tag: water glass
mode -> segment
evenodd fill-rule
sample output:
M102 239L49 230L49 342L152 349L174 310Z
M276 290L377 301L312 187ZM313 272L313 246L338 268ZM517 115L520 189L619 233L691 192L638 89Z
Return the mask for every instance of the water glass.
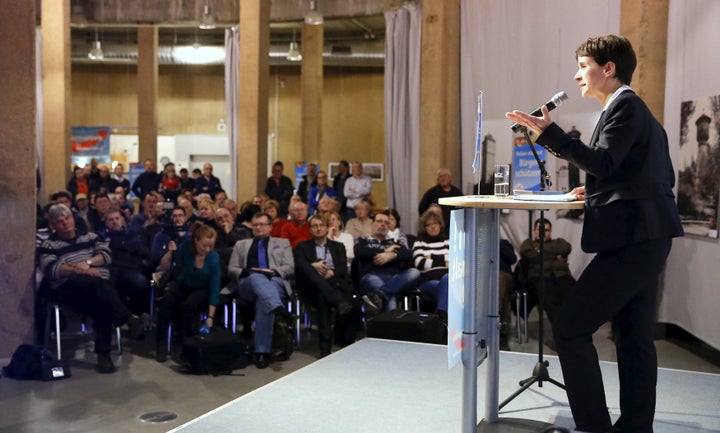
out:
M498 197L508 197L510 190L510 166L507 164L500 164L495 166L494 177L494 195Z

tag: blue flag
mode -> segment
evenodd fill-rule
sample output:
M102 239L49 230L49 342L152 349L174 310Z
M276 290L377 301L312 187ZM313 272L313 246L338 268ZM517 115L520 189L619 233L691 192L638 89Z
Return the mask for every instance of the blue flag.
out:
M476 143L474 159L472 165L473 173L476 173L481 161L482 141L482 91L478 94L477 113L478 111L477 120Z

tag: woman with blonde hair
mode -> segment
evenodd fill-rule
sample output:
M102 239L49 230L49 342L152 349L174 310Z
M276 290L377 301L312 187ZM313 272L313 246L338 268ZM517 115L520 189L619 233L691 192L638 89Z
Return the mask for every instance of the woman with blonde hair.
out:
M219 303L220 281L221 277L220 256L214 248L218 233L211 227L199 221L191 226L192 237L177 246L173 240L168 243L168 251L161 260L160 268L166 271L172 270L173 278L164 294L158 315L157 342L156 360L163 363L167 358L167 347L168 327L174 318L178 318L180 342L199 329L198 312L203 305L207 305L207 317L204 324L211 328L214 324L216 308Z
M354 257L354 240L352 235L344 231L343 230L343 224L342 219L339 213L335 211L325 212L328 219L328 225L329 229L328 234L328 239L342 243L345 247L348 265L348 269Z

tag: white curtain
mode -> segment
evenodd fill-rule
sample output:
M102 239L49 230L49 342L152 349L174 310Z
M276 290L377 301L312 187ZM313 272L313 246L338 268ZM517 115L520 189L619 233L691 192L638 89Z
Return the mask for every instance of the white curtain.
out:
M420 6L413 5L386 12L386 42L384 88L385 96L385 108L386 176L388 205L397 209L401 217L402 232L415 234L417 225L419 146L421 25L422 21L422 11Z
M233 181L232 185L226 185L225 188L228 193L229 197L236 198L237 160L237 119L238 103L239 51L238 27L232 27L225 30L225 48L226 52L225 61L225 93L227 120L226 122L229 144L230 166L230 177Z

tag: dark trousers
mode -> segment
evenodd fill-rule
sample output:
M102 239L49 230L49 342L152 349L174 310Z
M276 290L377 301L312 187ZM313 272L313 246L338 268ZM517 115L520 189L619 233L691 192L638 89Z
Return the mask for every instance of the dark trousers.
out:
M115 267L111 267L111 275L116 289L120 295L121 299L125 300L132 313L139 316L146 312L149 312L150 293L151 287L148 279L141 270Z
M565 275L559 277L549 276L544 279L543 294L543 308L550 322L553 322L557 310L564 302L568 292L572 288L576 281L571 275ZM530 279L524 284L528 295L527 308L528 312L532 310L539 302L539 294L541 282L539 278L534 279Z
M158 313L157 335L156 339L158 344L165 344L167 341L168 326L173 322L176 326L175 330L181 343L185 338L194 334L201 325L200 316L199 314L202 307L208 305L209 291L205 288L193 288L183 284L174 281L169 283L165 292L159 306Z
M349 281L334 277L326 279L315 272L298 272L298 292L302 298L313 305L317 310L318 330L319 342L321 350L329 350L332 345L333 338L331 320L331 307L343 301L352 304L353 288Z
M589 432L602 432L651 433L656 401L657 357L653 340L658 282L671 246L671 239L660 239L639 243L596 255L569 293L563 306L558 309L553 325L554 336L572 413L578 430ZM612 319L615 334L620 386L620 417L613 428L608 412L598 356L592 341L592 335L600 326Z
M95 351L99 353L106 353L111 350L112 325L119 326L126 322L131 313L122 301L110 281L97 277L81 275L73 278L57 288L57 300L61 305L66 306L79 313L92 318L95 336Z

